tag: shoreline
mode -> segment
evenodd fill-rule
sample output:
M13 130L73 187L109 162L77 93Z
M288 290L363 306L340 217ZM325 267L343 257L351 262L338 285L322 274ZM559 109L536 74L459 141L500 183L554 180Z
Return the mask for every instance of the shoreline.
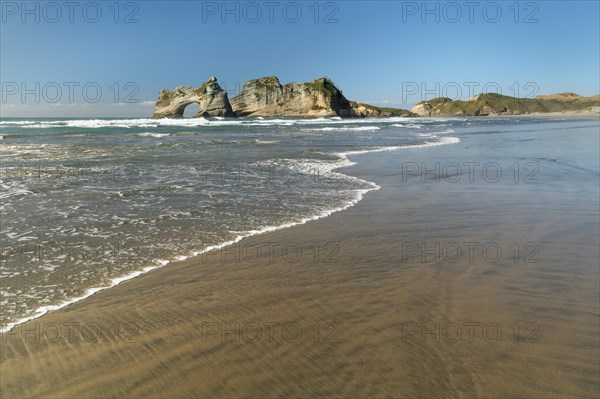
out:
M83 116L67 116L63 117L45 116L7 116L0 118L0 122L11 124L11 119L26 120L23 122L29 122L25 119L46 119L73 120L120 120L124 121L131 120L165 121L206 120L242 121L284 119L285 120L301 120L305 121L310 120L326 119L344 121L360 121L367 122L371 120L377 120L396 119L400 120L439 119L455 118L458 119L468 117L478 118L533 117L552 117L581 118L600 118L600 110L587 110L583 111L540 112L523 114L505 115L487 115L483 116L465 115L458 115L404 116L372 117L342 117L333 115L331 116L309 116L303 117L281 116L259 117L186 117L176 118L172 117L158 118L149 117L144 115L129 117Z
M591 363L595 350L597 299L596 253L593 223L598 217L587 201L594 201L595 190L582 196L580 183L548 179L556 164L542 164L542 185L513 184L510 178L497 182L421 183L418 175L405 182L401 173L403 162L439 162L496 160L495 136L458 133L460 144L432 149L414 148L363 155L343 173L378 184L381 188L350 208L320 220L260 235L259 243L297 244L307 256L294 263L280 257L256 262L228 250L171 264L114 287L59 311L48 313L26 327L3 335L0 365L3 375L2 396L96 397L101 396L139 397L150 396L329 396L352 397L394 396L459 396L498 397L515 396L540 397L589 396L594 390L598 367ZM404 259L401 242L424 242L433 249L436 242L459 241L499 242L508 254L497 263L463 257L460 261ZM442 331L439 339L418 340L419 334L405 336L408 327L453 323L497 323L505 334L496 343L484 340L448 342ZM77 335L75 341L53 342L43 335L23 333L73 323L98 326L106 338L92 343ZM513 240L539 242L541 264L512 263L510 246ZM280 327L271 340L264 327L262 339L252 342L255 324L300 325L304 334L296 340L282 340ZM513 343L514 322L519 321L537 324L536 344ZM313 257L315 243L325 244L337 242L336 263ZM127 341L109 328L134 324L139 328L133 342ZM498 163L508 168L520 154L507 155L517 147L507 146ZM545 134L554 137L557 133L519 132L508 134L516 140ZM249 248L255 241L247 237L232 248ZM335 326L335 341L328 342L329 326ZM556 206L568 207L566 213L556 214ZM551 195L560 191L562 199Z
M0 334L9 333L18 326L37 319L51 312L67 308L73 304L86 300L99 292L104 291L163 267L191 259L200 257L205 254L237 244L244 239L301 225L317 220L325 218L335 213L343 211L358 204L369 192L378 190L382 187L370 181L364 181L373 187L370 189L359 190L354 199L341 207L330 209L320 214L308 216L297 222L287 222L277 226L267 226L241 234L234 239L215 244L189 255L172 255L173 260L157 260L159 265L144 266L140 269L124 275L112 278L108 285L88 288L83 295L68 299L58 304L40 306L35 310L33 315L23 317L13 322L0 326ZM440 142L429 142L415 145L387 147L368 150L362 150L334 153L340 158L332 169L346 168L356 164L347 158L350 156L387 151L396 151L404 149L423 148L459 143L460 139L443 137ZM354 176L347 175L345 176L358 179Z
M341 207L328 210L321 214L306 217L298 222L289 222L276 226L266 226L256 230L249 231L244 234L238 236L234 239L210 246L200 251L195 251L193 255L174 255L175 260L157 260L160 265L146 266L139 270L137 270L125 275L113 278L110 284L104 286L88 288L83 295L66 300L58 304L41 306L35 310L33 315L24 317L13 322L4 325L0 327L0 334L9 333L18 326L31 321L38 319L51 312L65 309L74 304L90 298L95 294L117 286L120 284L144 275L157 269L190 259L199 258L205 254L234 245L244 239L267 233L290 228L327 217L334 213L343 211L355 205L363 199L364 195L371 191L379 190L381 188L372 182L366 182L374 185L372 189L363 190L359 190L355 199L349 203ZM353 163L340 166L342 167L351 166ZM341 157L345 153L339 153ZM347 157L343 160L349 161Z

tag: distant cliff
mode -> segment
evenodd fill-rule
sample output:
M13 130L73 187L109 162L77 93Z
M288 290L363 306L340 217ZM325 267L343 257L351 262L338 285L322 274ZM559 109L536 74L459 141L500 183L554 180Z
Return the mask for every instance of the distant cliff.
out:
M467 101L457 100L441 97L418 103L411 109L412 113L421 116L484 116L507 115L520 115L538 113L580 112L591 111L597 112L600 105L600 95L585 97L572 93L563 93L551 95L539 96L535 98L518 98L492 93L475 95Z
M211 77L198 90L188 86L181 86L172 91L165 89L161 91L155 108L154 117L158 118L169 117L182 117L186 106L193 103L199 104L200 110L194 117L215 116L268 117L328 117L333 116L346 117L371 117L412 116L411 112L407 110L377 107L348 100L329 78L320 78L304 83L289 83L282 85L276 77L267 77L251 80L245 83L241 92L229 101L226 92L220 88L215 77Z

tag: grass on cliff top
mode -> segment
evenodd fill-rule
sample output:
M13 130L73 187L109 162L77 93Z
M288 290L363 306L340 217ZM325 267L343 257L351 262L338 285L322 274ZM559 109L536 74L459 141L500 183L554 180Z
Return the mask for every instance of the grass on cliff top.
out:
M254 80L255 83L257 87L265 87L271 89L280 86L280 83L277 77L273 76L269 77L265 77Z
M322 93L324 97L329 98L343 95L341 92L329 78L319 78L310 82L300 83L312 94ZM282 86L278 78L273 76L252 80L246 83L253 82L256 88L272 91L280 89ZM286 83L283 87L290 85L294 85L297 83Z
M388 113L392 116L412 116L413 114L409 110L397 108L385 107L379 107L364 103L359 103L360 106L363 106L368 109L375 110L376 110L383 113Z
M194 90L194 92L198 95L202 95L205 91L207 87L210 83L212 83L209 78L209 80L208 80L202 84L202 86Z
M157 103L158 106L165 106L169 105L174 98L177 97L176 90L171 91L167 89L164 89L159 93L159 97Z
M341 95L341 92L330 79L326 78L320 78L310 82L303 83L305 87L314 93L322 93L326 98L330 98Z

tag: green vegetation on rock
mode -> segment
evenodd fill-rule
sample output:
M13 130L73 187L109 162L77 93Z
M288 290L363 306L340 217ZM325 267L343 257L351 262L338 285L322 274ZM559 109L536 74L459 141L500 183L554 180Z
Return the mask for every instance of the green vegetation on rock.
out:
M413 116L413 113L410 111L405 109L386 107L379 107L364 103L359 103L359 105L364 107L370 110L377 111L387 116L395 116L406 117Z
M322 93L325 98L331 98L335 96L339 96L341 93L339 90L331 80L327 78L320 78L310 82L303 83L306 88L313 93Z
M255 84L257 89L261 89L271 91L279 89L281 85L277 77L271 76L273 77L266 77L255 80L254 81Z

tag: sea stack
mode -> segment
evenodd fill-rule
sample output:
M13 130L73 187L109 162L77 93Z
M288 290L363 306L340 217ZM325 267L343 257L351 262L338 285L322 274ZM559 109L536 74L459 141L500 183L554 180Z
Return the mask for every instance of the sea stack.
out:
M230 117L235 116L228 98L227 92L222 89L217 82L217 78L213 76L208 79L201 87L195 89L189 86L177 86L173 92L165 88L160 92L153 116L156 118L178 118L183 117L184 109L190 104L195 103L199 105L199 112L193 117L212 117L216 116L225 117Z

